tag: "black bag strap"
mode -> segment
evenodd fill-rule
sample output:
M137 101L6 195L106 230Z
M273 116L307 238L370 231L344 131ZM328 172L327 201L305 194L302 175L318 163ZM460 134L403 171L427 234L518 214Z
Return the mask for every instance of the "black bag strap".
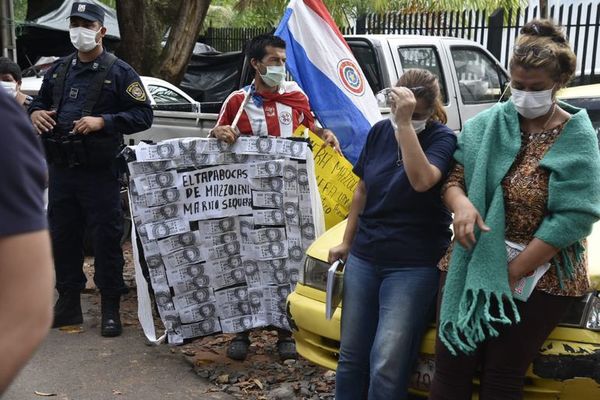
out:
M93 109L101 94L104 82L109 72L113 65L117 60L117 57L111 53L106 52L102 60L99 64L97 74L94 79L90 84L82 112L82 117L91 115Z
M69 68L75 59L76 53L70 55L63 58L60 63L56 70L55 74L53 91L52 96L52 105L51 110L58 111L59 105L64 93L64 86Z

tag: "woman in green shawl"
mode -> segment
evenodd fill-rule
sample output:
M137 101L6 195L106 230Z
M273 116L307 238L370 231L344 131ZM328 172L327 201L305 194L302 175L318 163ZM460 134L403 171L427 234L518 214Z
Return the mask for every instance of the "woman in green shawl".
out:
M435 374L430 394L432 400L471 399L475 373L479 370L479 398L483 400L498 399L522 399L525 372L544 341L575 299L589 289L584 242L594 222L600 219L600 160L597 137L586 112L556 100L555 93L568 83L576 69L576 58L561 30L548 20L528 22L522 29L514 47L510 65L512 98L468 120L460 134L455 155L456 164L442 190L444 202L454 214L455 242L440 264L442 272ZM541 276L531 295L521 293L523 279L538 271ZM509 257L508 244L512 246Z

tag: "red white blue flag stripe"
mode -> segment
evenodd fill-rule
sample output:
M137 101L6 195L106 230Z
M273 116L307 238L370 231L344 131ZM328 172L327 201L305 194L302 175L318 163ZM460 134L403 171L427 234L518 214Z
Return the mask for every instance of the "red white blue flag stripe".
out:
M291 0L275 34L286 41L287 68L294 79L308 96L313 111L323 126L333 131L337 136L345 156L354 164L359 156L371 126L382 118L374 95L360 67L338 28L321 0Z

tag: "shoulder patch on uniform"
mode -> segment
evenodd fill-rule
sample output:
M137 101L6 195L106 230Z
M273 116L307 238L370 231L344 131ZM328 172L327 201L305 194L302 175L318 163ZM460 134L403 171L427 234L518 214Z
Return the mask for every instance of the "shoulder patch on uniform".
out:
M128 86L126 90L129 95L134 99L138 101L142 102L146 101L147 97L145 91L142 87L139 82L134 82Z

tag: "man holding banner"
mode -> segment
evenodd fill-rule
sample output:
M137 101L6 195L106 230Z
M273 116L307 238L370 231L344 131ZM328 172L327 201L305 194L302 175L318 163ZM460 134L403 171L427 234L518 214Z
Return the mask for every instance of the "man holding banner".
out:
M252 39L247 50L247 56L255 73L253 84L231 94L223 105L216 126L211 132L211 136L228 143L234 143L240 135L291 137L296 129L301 124L317 134L327 144L341 154L338 140L331 130L316 127L307 97L295 82L285 81L286 43L280 38L266 33ZM228 357L237 360L245 360L250 343L248 330L237 335L231 342L227 351ZM289 331L278 329L279 338L277 346L280 357L285 360L296 357L295 344Z
M211 132L211 136L229 143L234 143L239 135L245 135L291 137L298 126L302 124L322 138L325 142L341 153L338 140L331 130L316 127L311 111L308 98L295 82L285 81L286 73L285 65L286 61L286 43L280 38L266 33L252 39L246 52L247 58L255 72L253 84L249 86L232 93L224 102L215 128Z

